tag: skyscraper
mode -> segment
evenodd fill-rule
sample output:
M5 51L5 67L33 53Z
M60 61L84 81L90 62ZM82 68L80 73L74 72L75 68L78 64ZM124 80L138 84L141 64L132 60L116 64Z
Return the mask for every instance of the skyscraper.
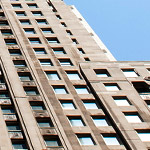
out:
M149 86L150 82L150 62L120 62L116 61L109 51L96 35L76 9L75 7L66 5L63 1L59 0L1 0L0 6L0 105L1 109L0 114L0 150L22 150L97 150L145 150L150 149L150 92Z

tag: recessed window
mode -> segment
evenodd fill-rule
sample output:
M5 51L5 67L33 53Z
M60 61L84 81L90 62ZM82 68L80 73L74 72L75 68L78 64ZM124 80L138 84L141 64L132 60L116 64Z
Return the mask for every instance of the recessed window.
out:
M81 77L77 71L68 71L66 72L69 79L72 80L81 80Z
M20 149L27 150L27 146L26 146L25 142L20 141L22 142L17 141L14 143L12 143L13 149L18 150L18 149L22 150Z
M63 19L59 16L61 15L56 15L57 19Z
M9 52L11 56L18 56L22 55L20 50L18 49L8 49Z
M38 8L37 4L27 4L29 8Z
M48 43L53 44L59 44L60 43L58 39L54 37L55 38L51 37L53 38L46 38L48 41Z
M90 61L90 59L86 57L83 59L86 61Z
M99 70L94 70L98 78L99 77L110 77L110 76L109 72L105 69L97 69Z
M35 16L43 16L42 12L40 11L32 11L32 14Z
M8 22L4 20L0 20L0 26L7 26L8 24Z
M27 96L34 96L39 95L39 93L37 89L38 88L24 88L25 90L25 92Z
M57 54L66 54L65 50L61 47L59 48L52 48L54 53Z
M48 128L53 127L53 125L51 121L47 120L38 120L37 122L39 126L39 127L44 128Z
M137 131L137 133L139 137L141 140L141 141L146 142L150 142L150 131L148 130L141 130Z
M79 44L77 40L76 39L72 39L73 44Z
M55 71L50 71L46 72L46 74L49 80L60 80L60 78L57 72Z
M46 52L44 48L33 48L35 53L35 54L39 55L44 54L46 54Z
M41 28L42 32L46 34L53 34L54 33L52 29L50 28Z
M92 137L90 136L92 135L84 135L80 134L82 135L77 135L80 145L95 145L95 143Z
M122 69L123 73L126 77L138 77L139 75L133 70L135 69Z
M128 97L122 96L123 97L119 96L121 97L113 97L114 100L117 106L130 106L131 104L127 98Z
M59 59L60 65L63 66L73 66L72 61L71 63L70 59Z
M119 139L116 135L108 134L104 135L103 134L103 138L107 146L108 145L121 145L121 141Z
M109 126L108 122L105 117L106 116L93 116L92 118L95 125L98 126Z
M0 17L5 17L4 13L2 12L0 12Z
M76 89L77 94L89 94L90 93L89 89L85 86L75 86L75 91Z
M34 29L32 28L24 28L25 33L30 34L35 34L36 33Z
M23 11L19 11L15 13L17 14L15 15L20 16L26 16L26 13Z
M21 4L12 4L12 7L15 8L22 8Z
M0 98L8 98L9 97L8 93L0 93Z
M20 20L20 23L23 25L30 25L32 23L28 20Z
M53 87L55 94L68 94L68 92L65 87L66 86L53 86Z
M47 25L49 23L44 19L36 19L37 23L40 25Z
M99 109L99 107L95 101L91 100L83 100L83 103L86 109Z
M67 34L71 36L72 35L73 35L71 31L70 30L66 30Z
M31 104L32 111L33 110L45 110L45 107L43 105L39 105Z
M63 22L61 22L61 24L63 27L67 27L67 25Z
M51 136L48 138L47 136L46 140L44 137L46 145L48 147L58 147L62 146L62 145L58 137L56 136Z
M39 38L29 38L30 43L33 44L41 44L41 42Z
M119 91L120 89L120 87L115 83L110 84L108 83L109 84L104 84L107 91Z
M20 126L15 124L7 124L7 127L8 131L14 130L12 131L17 130L21 130Z
M76 109L76 108L73 102L69 100L64 101L66 100L61 100L60 102L63 109Z
M124 113L125 117L129 123L141 123L142 121L142 120L138 113Z
M74 126L85 126L85 124L80 116L76 116L72 117L68 117L69 120L71 125Z
M32 81L33 80L30 74L31 73L23 73L19 72L18 74L21 81Z
M15 113L14 109L12 108L3 108L2 106L1 110L2 109L3 114L10 114Z
M22 68L27 67L27 66L25 62L26 61L21 60L23 61L18 60L14 60L13 62L15 66L15 67L20 68Z
M85 54L85 53L82 48L78 48L78 49L80 53L81 54Z
M1 29L2 36L3 35L9 36L14 34L12 32L10 29Z
M145 101L148 107L150 108L150 100L147 100Z
M17 45L17 43L15 39L5 39L4 38L6 45Z
M42 67L43 66L53 66L52 62L50 61L52 60L46 59L41 59L39 60Z

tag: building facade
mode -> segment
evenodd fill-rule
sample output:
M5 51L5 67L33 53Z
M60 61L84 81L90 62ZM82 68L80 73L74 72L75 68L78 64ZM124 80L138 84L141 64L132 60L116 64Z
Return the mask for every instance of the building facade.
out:
M60 0L2 0L0 2L0 110L0 149L3 150L90 150L146 150L150 149L150 91L149 87L150 83L150 62L118 62L116 60L79 13L74 6L69 6Z

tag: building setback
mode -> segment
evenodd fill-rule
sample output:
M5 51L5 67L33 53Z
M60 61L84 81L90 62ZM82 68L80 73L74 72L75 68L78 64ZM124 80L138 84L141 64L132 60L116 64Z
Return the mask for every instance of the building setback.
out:
M74 6L68 6L61 0L1 0L0 3L0 110L0 150L150 150L150 62L121 62L116 60L79 13Z

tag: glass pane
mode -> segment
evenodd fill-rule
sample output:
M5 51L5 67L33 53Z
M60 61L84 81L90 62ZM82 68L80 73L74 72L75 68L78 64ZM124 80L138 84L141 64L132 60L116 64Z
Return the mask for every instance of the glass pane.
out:
M84 125L81 119L69 119L72 126L84 126Z
M145 142L150 141L150 133L138 133L138 135L143 142Z
M68 102L63 103L62 101L61 105L62 104L63 109L75 109L75 107L73 103L70 102L66 103Z
M76 92L79 94L89 94L88 90L86 89L88 88L83 87L79 88L81 87L75 87Z
M108 91L119 91L119 89L117 85L107 85L105 86Z
M60 80L60 79L57 73L47 73L47 76L49 80Z
M68 78L71 80L80 80L81 79L78 73L67 73Z
M7 125L7 129L10 130L21 130L19 126L17 125Z
M26 145L21 143L17 143L19 144L12 144L14 149L27 149Z
M134 70L123 70L124 75L127 77L138 77L138 76L135 72Z
M93 120L96 126L108 126L108 124L105 119L99 118L94 118Z
M38 122L38 125L41 127L51 127L50 123L48 122Z
M67 94L67 92L65 88L55 88L54 90L56 94Z
M94 145L93 141L92 141L91 137L79 137L80 144L83 145Z
M35 105L37 106L31 106L33 110L44 110L44 107L42 106Z
M130 104L127 99L122 99L124 98L120 99L114 99L115 103L119 106L130 106Z
M138 115L125 115L125 116L128 121L128 122L133 123L141 123L142 122Z
M59 144L57 140L47 140L45 141L47 146L59 146Z
M106 144L107 145L120 145L120 144L117 139L116 137L103 137Z
M92 102L84 102L84 105L86 109L98 109L98 105L97 107L96 103Z

